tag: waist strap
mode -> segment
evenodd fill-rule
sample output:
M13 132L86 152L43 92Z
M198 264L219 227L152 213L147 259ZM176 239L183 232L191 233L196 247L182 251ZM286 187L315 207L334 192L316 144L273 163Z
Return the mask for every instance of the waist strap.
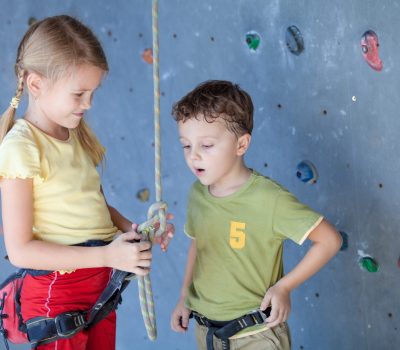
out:
M58 315L54 318L41 316L30 319L26 322L27 334L32 348L49 343L61 338L68 338L74 336L75 334L96 324L106 317L112 311L116 309L121 300L121 294L128 285L134 274L118 270L114 270L112 276L105 289L99 297L94 306L88 311L76 311L66 312ZM96 241L89 241L76 245L79 246L103 246L110 242ZM36 275L51 273L52 271L32 270L26 272Z
M223 350L230 350L229 338L236 334L242 330L256 325L263 324L270 313L271 309L269 306L266 310L260 310L258 309L236 319L229 321L217 321L211 320L193 310L192 315L194 317L198 324L205 326L208 328L206 339L207 345L207 350L214 350L213 341L214 336L221 340Z

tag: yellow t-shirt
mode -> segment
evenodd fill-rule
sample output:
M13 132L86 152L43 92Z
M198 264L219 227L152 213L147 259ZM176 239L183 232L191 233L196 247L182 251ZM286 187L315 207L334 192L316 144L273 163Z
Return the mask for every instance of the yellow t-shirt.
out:
M34 220L32 229L35 238L41 240L68 245L78 244L90 240L111 240L117 231L111 219L109 211L103 195L100 189L100 177L92 161L81 145L74 130L69 130L70 135L68 140L61 141L46 134L36 127L23 119L18 119L0 145L0 177L5 178L33 178L33 202Z

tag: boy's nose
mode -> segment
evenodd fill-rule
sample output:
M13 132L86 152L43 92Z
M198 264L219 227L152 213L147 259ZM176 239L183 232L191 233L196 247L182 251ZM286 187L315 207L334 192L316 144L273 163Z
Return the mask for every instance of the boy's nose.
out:
M196 160L200 159L200 155L197 149L198 148L192 147L190 154L190 159L195 160Z

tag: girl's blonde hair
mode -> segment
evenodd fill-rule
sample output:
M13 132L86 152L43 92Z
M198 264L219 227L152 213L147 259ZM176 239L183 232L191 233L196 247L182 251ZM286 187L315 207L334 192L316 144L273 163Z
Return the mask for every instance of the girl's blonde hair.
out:
M18 48L15 69L18 82L16 92L8 108L3 114L0 121L0 144L15 122L15 113L23 92L25 79L29 72L34 72L54 82L69 72L71 68L84 64L96 66L105 72L108 72L108 64L103 50L100 43L92 31L76 19L66 15L62 15L47 18L32 25L25 34ZM85 121L82 120L76 130L80 143L97 166L104 158L104 150L98 140Z

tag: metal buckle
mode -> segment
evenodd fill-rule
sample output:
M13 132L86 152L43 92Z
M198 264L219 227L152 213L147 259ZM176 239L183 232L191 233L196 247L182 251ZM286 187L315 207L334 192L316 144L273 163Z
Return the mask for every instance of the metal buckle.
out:
M69 337L80 331L86 323L85 319L83 315L79 313L65 313L57 316L56 316L54 320L57 333L60 337ZM67 332L64 332L61 328L61 323L62 318L72 318L75 326L76 328L73 329Z
M253 319L256 324L260 324L258 320L255 316L256 315L260 315L258 316L262 319L262 323L264 323L266 321L267 317L265 313L259 309L252 310L249 314Z

